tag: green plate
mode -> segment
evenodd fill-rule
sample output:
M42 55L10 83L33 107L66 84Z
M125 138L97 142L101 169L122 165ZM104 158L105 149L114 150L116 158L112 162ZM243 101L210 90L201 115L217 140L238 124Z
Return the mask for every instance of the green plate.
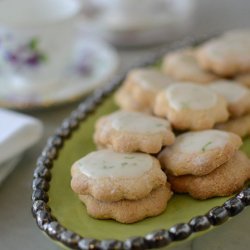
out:
M187 222L193 217L204 214L214 207L223 204L230 197L208 199L204 201L193 200L189 195L175 195L170 201L165 212L157 217L144 219L143 221L128 225L123 224L110 220L100 220L94 219L88 216L84 205L79 200L77 196L73 192L70 187L70 179L71 181L70 171L71 165L77 160L95 149L95 146L92 139L95 121L101 116L110 113L117 109L112 96L107 99L97 108L95 113L89 116L72 135L65 143L63 147L59 152L59 157L54 163L52 170L52 178L50 182L50 188L48 193L49 197L49 205L52 209L52 213L64 227L85 237L100 239L113 239L124 240L132 236L143 236L152 231L170 227L178 223ZM246 138L242 148L250 157L250 139Z

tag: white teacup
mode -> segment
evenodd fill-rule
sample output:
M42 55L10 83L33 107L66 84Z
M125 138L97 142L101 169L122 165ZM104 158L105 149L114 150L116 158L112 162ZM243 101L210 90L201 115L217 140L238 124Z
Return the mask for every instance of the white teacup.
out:
M70 63L75 40L76 31L74 26L78 17L78 14L81 9L81 2L77 0L0 0L0 84L4 81L8 84L13 84L22 87L33 84L53 84L59 82Z
M114 27L121 26L130 26L135 29L139 26L147 26L152 24L152 18L156 22L161 23L161 19L165 20L167 15L169 15L169 10L172 6L171 1L167 0L143 0L139 1L131 0L88 0L95 3L95 5L100 7L103 12L102 13L104 20L110 25Z

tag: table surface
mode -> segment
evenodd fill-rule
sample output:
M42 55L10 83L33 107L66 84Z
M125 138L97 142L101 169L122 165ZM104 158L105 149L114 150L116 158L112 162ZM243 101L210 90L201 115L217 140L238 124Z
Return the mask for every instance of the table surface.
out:
M47 137L52 135L61 122L79 103L75 103L70 105L27 113L42 120L45 126L45 132L42 140L35 146L24 154L23 158L14 171L6 180L0 188L0 198L1 202L0 211L0 249L7 250L23 249L28 250L55 250L60 248L39 231L31 214L31 181L36 159L45 144ZM212 0L208 1L204 0L197 0L197 7L194 16L194 22L191 34L198 35L224 29L241 28L249 26L250 22L250 0ZM249 249L250 239L249 235L250 227L249 219L250 217L250 209L245 209L245 211L225 224L206 234L194 240L174 248L181 250L196 250L200 249L207 250L232 250L234 249L245 250ZM141 49L120 50L121 60L121 69L124 70L133 63L142 61L149 53L149 49Z

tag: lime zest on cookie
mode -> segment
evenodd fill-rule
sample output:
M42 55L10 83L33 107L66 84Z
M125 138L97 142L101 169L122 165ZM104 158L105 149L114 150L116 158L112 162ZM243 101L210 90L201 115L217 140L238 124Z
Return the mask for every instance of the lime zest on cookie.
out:
M115 167L113 166L109 165L111 166L105 165L104 164L103 169L111 169Z
M123 158L128 159L134 159L134 156L126 156Z
M205 152L208 146L212 144L212 141L210 141L206 143L202 148L202 152Z
M157 126L155 127L164 127L166 125L159 123L155 125Z

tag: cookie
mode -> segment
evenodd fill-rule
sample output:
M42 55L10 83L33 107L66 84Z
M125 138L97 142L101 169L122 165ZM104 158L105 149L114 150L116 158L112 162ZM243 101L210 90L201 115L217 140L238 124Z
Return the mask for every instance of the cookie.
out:
M217 79L218 79L218 76L201 68L196 59L195 55L194 50L190 49L183 49L185 50L180 50L172 52L173 53L168 53L164 58L162 66L162 71L172 78L177 80L180 81L188 81L196 83L208 83Z
M89 195L80 195L79 197L82 202L86 205L87 211L89 215L95 218L102 219L113 219L119 222L124 223L133 223L141 220L147 217L155 216L161 214L166 208L168 202L172 195L169 185L164 185L154 190L147 196L141 199L137 200L122 200L115 202L106 202L97 200Z
M173 144L175 137L171 129L170 123L167 120L151 116L146 114L135 112L122 111L118 111L106 116L101 118L97 121L95 134L94 135L94 139L95 143L103 148L104 147L112 148L114 151L121 152L134 152L139 151L149 153L157 153L161 150L162 146Z
M159 159L162 166L165 170L168 173L175 176L186 175L190 174L199 176L208 174L220 166L224 163L231 159L243 142L239 136L232 133L216 130L203 130L205 131L190 132L184 133L176 137L175 143L171 146L166 147L158 156L158 160Z
M115 100L119 107L126 110L132 111L136 111L147 112L152 113L153 103L154 105L155 98L159 91L160 91L173 82L174 81L156 69L150 68L142 68L140 69L136 69L131 71L126 78L121 88L117 92L115 96Z
M178 83L171 85L157 95L157 96L154 108L154 112L157 116L166 117L170 122L174 128L181 130L200 130L209 129L213 127L215 123L226 121L228 119L229 115L227 108L227 103L225 99L210 88L203 86L191 83Z
M237 151L233 158L216 169L212 172L207 175L202 176L198 176L188 175L175 177L173 176L168 176L168 179L171 184L171 189L178 193L189 193L193 198L200 199L205 199L218 196L227 196L231 195L240 190L244 187L245 182L250 179L250 164L249 160L245 154L239 151Z
M152 109L151 106L146 105L133 97L129 89L126 88L128 87L122 86L116 93L114 98L117 105L122 109L128 111L136 111L146 113L152 113Z
M222 81L218 81L214 82L208 86L211 88L219 94L223 96L226 100L228 104L228 108L231 116L233 117L237 117L249 112L250 110L250 90L244 86L241 85L234 81L224 80Z
M200 46L197 50L196 56L199 63L204 70L210 71L222 77L231 77L237 75L241 73L245 73L250 71L250 34L244 33L245 34L235 32L235 33L228 34L211 40L207 42Z
M242 137L244 137L248 135L250 135L250 114L247 114L247 115L240 117L232 119L224 123L218 124L215 127L216 129L223 130L234 133Z
M247 73L238 75L235 77L235 81L236 81L249 88L250 88L250 73Z
M141 199L147 196L153 190L165 184L166 182L166 177L157 159L147 154L139 153L119 153L106 149L93 152L87 155L73 164L71 171L72 178L71 182L71 186L74 192L81 195L90 195L99 200L106 201L116 201L124 199L133 200Z

